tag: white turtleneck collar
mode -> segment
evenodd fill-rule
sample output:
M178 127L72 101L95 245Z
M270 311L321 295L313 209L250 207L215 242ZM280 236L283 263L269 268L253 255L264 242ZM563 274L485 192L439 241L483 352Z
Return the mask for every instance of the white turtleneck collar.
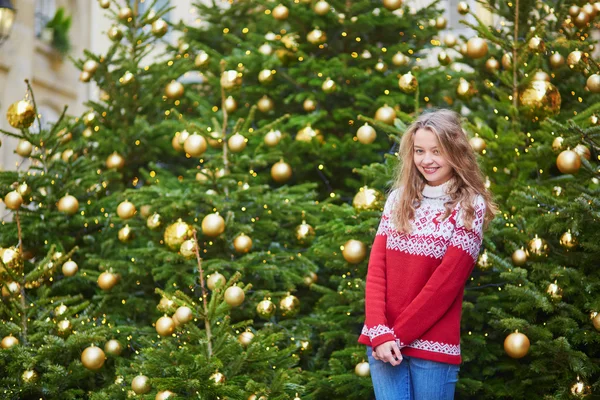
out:
M439 198L448 195L448 190L453 179L449 179L449 180L442 184L437 186L431 186L426 184L422 192L423 196L429 198Z

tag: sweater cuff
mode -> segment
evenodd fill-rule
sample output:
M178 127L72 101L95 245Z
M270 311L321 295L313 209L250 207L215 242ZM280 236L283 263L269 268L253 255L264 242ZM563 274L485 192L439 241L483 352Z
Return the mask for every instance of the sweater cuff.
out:
M396 337L391 333L387 333L376 337L371 340L371 344L373 349L376 349L376 347L386 342L391 341L397 341Z

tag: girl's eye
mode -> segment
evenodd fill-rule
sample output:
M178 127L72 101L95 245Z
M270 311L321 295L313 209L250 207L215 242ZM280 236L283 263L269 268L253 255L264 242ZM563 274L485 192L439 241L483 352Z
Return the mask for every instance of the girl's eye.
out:
M414 151L418 154L419 154L423 151L419 149L418 149Z
M435 150L434 153L435 155L439 155L439 151L437 150Z

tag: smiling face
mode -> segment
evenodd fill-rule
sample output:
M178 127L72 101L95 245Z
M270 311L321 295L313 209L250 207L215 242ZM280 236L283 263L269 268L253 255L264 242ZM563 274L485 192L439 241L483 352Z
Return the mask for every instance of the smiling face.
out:
M442 184L449 180L453 175L453 170L447 160L442 154L442 150L436 135L430 129L420 128L414 133L413 152L413 160L416 167L430 186L437 186Z

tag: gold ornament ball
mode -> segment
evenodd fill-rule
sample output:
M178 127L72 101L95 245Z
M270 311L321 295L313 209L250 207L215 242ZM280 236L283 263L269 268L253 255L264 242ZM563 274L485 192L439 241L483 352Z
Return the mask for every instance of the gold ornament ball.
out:
M271 176L275 182L280 183L284 183L288 181L292 176L292 170L291 166L287 163L283 161L279 161L272 166L271 171Z
M585 12L584 11L580 11L580 12L573 20L574 24L579 28L581 28L585 27L588 23L590 19L589 15Z
M402 75L399 79L398 83L399 87L403 92L408 94L413 93L417 90L418 86L418 82L416 77L411 74L413 73L409 72L407 73Z
M383 72L387 71L387 65L381 60L379 60L375 66L375 70L379 72Z
M152 33L155 37L160 38L164 36L168 31L168 25L165 20L158 18L160 19L158 19L152 23L152 27L151 29Z
M324 43L327 39L325 32L324 32L319 29L314 29L307 34L307 39L310 43L314 45L318 45Z
M337 85L336 85L335 81L334 81L328 77L322 84L322 89L326 94L332 93L337 89Z
M105 271L105 272L101 273L99 276L97 281L98 285L102 290L107 291L111 289L117 284L119 279L117 274Z
M300 301L296 296L289 294L280 300L280 305L281 315L284 317L293 317L299 312L300 308Z
M118 216L122 219L128 219L132 218L135 214L136 213L136 209L135 205L127 200L120 203L117 208L117 212Z
M216 213L211 213L204 217L202 223L202 231L204 235L211 237L216 237L223 233L225 229L225 221L222 216Z
M238 133L233 134L228 140L228 146L232 153L238 153L244 150L247 144L247 139L242 135Z
M134 235L133 231L129 226L127 223L125 226L118 231L118 239L123 243L125 243L133 239Z
M108 36L112 41L116 42L121 40L123 36L123 32L122 31L117 25L110 27L108 31Z
M236 101L232 96L228 96L230 97L227 97L224 103L224 107L227 112L230 113L235 112L238 106Z
M241 84L241 75L235 70L228 70L223 72L221 76L220 82L222 87L226 89L231 89Z
M126 21L133 17L133 13L131 9L128 7L124 7L118 10L118 18L122 20Z
M202 68L208 65L210 59L209 54L202 50L200 50L197 55L195 59L195 66L199 68ZM237 76L237 73L234 74Z
M211 375L209 379L218 385L219 384L223 384L226 380L226 376L219 372L215 372L215 373Z
M386 104L385 105L376 110L375 117L375 119L381 122L385 123L392 126L396 117L396 113L394 109Z
M362 377L366 377L370 376L370 370L369 363L364 361L357 364L354 371L357 376Z
M540 52L544 52L545 50L545 44L543 40L539 37L536 35L529 40L528 45L529 49L533 51Z
M175 316L177 319L181 324L185 324L192 320L193 318L193 313L191 309L189 307L185 306L181 306L175 311Z
M264 84L269 83L273 81L274 76L273 72L269 69L264 69L259 72L258 78L259 82Z
M579 69L580 67L579 65L581 61L581 63L586 64L587 62L587 58L581 51L577 50L570 52L567 58L567 63L571 69Z
M70 321L65 319L65 320L60 321L57 323L58 333L61 335L66 335L71 331L72 327L72 325Z
M586 160L590 160L591 156L591 154L590 149L586 146L582 144L578 144L573 150L575 152L581 157L585 158Z
M600 118L596 115L591 115L589 119L589 123L592 125L598 125L600 122Z
M400 52L397 52L393 57L392 59L392 63L396 66L404 66L408 64L410 60L409 57Z
M231 286L225 291L224 295L224 299L227 304L232 307L236 307L240 305L244 302L245 296L243 289L237 286Z
M469 143L472 149L477 152L481 154L483 154L483 152L486 148L486 144L485 140L480 137L476 136L469 140Z
M24 202L28 200L26 199L31 193L31 189L29 185L28 186L26 182L20 183L17 187L16 191L24 198Z
M577 381L571 386L570 391L572 395L578 398L582 398L586 397L592 393L591 388L590 386L579 380L579 377L577 377Z
M446 28L447 24L447 20L445 17L441 16L436 18L435 23L436 28L441 30Z
M106 357L104 351L98 347L94 346L90 346L83 351L81 355L81 361L84 366L85 367L90 370L95 371L99 370L103 365L105 361Z
M152 212L151 205L147 204L146 205L142 205L140 208L140 213L141 217L146 218L148 218L151 214Z
M21 156L24 157L28 157L31 153L33 149L33 148L32 144L28 141L23 139L21 139L18 144L16 148L16 153Z
M123 168L125 164L125 160L121 155L116 152L113 152L112 154L108 156L106 160L106 164L107 168L111 169L115 168L115 169L119 170Z
M354 196L353 201L353 206L355 210L360 211L371 210L375 210L380 209L382 204L383 198L383 194L377 190L365 186L360 188L359 192Z
M319 129L313 129L310 124L298 131L295 140L300 141L311 142L315 137L320 143L324 143L324 139Z
M188 259L194 258L196 255L195 251L196 245L196 243L194 239L189 239L184 241L181 245L179 250L182 256Z
M249 345L252 341L253 340L255 335L252 332L248 331L244 331L238 335L238 339L237 339L240 344L245 347Z
M15 270L20 267L20 255L19 251L17 247L10 247L8 248L0 248L0 260L3 262L4 266L12 270ZM2 266L0 266L0 271L3 271Z
M466 15L469 11L470 8L469 7L468 3L465 1L460 1L457 6L457 9L460 15Z
M546 72L542 70L537 70L534 75L533 80L547 81L550 82L550 76Z
M208 278L207 281L207 285L210 290L214 290L218 287L225 284L226 282L226 278L221 274L217 272L213 272Z
M479 256L477 261L477 265L480 269L484 271L489 269L492 265L492 261L489 256L486 249L480 256Z
M315 100L308 98L304 100L303 105L303 109L307 112L311 112L315 110L317 105L317 103Z
M152 230L154 230L160 227L161 225L161 218L160 214L156 213L154 213L154 214L148 217L146 223L148 228Z
M10 282L6 282L4 286L2 286L2 296L7 297L15 297L19 295L20 293L21 287L19 283L14 281Z
M343 256L346 261L352 264L357 264L361 262L365 259L366 255L367 249L364 243L358 240L352 239L346 242L343 246L344 248L342 251Z
M557 166L560 171L565 174L572 174L577 173L581 166L581 161L580 157L578 153L572 150L564 150L558 155L556 163Z
M264 140L265 144L270 147L273 147L277 145L280 141L282 136L280 131L278 130L275 131L271 130L265 135Z
M87 127L82 133L82 136L86 138L89 138L93 136L93 130L91 128Z
M159 335L164 337L165 336L169 336L174 332L175 328L175 323L171 317L165 316L161 316L156 322L156 330Z
M572 234L570 230L567 230L569 231L563 233L559 241L560 245L567 249L571 249L575 247L577 243L576 237Z
M233 243L234 249L239 253L243 253L241 254L247 253L251 250L252 246L252 239L248 236L242 233L235 238Z
M512 53L506 53L502 56L501 61L502 67L506 70L510 69L512 66Z
M546 255L548 251L548 246L545 240L535 235L534 238L529 241L527 251L527 256L541 257Z
M517 266L521 266L525 264L527 260L527 253L522 249L516 249L511 256L513 264Z
M563 66L565 62L565 58L559 53L554 52L549 58L549 62L552 69L557 69Z
M571 5L568 11L570 16L574 18L579 14L581 10L579 6L575 5Z
M21 377L24 383L32 383L36 382L39 378L39 374L34 370L27 370L22 373Z
M112 339L105 343L104 350L107 353L115 356L119 356L122 352L123 348L121 344L118 340Z
M164 240L168 247L174 250L179 249L182 243L186 240L192 236L192 230L191 226L179 219L178 221L168 226L165 230L164 236Z
M106 9L108 9L110 6L110 0L99 0L99 4L101 8Z
M174 80L167 85L165 89L165 93L166 97L172 100L174 100L178 99L182 97L184 93L184 87L182 83L178 81Z
M132 380L131 387L133 391L137 394L144 394L148 393L151 389L150 379L146 376L142 375L138 375Z
M19 344L19 340L10 334L9 336L4 337L1 342L0 345L3 349L8 349Z
M314 228L309 224L304 221L299 225L295 228L295 234L296 238L300 244L307 245L311 243L315 237L316 234Z
M155 400L165 400L170 399L170 398L175 396L175 393L172 392L168 390L164 390L157 393Z
M560 112L561 98L559 91L552 83L542 80L533 80L519 95L519 100L521 105L524 109L525 114L531 118L541 119L558 114Z
M558 151L562 149L563 141L564 143L564 138L559 136L554 139L552 143L552 147L554 151Z
M258 303L256 310L259 316L264 319L268 319L273 316L276 310L276 307L271 300L265 299Z
M78 212L79 205L78 201L74 196L70 195L66 195L60 199L57 205L58 210L68 215L72 215Z
M18 210L22 204L23 203L23 199L21 195L21 194L16 191L12 191L8 193L7 193L4 198L4 202L7 208L13 210Z
M317 2L316 2L313 8L313 9L317 15L323 16L329 12L331 7L328 2L321 0Z
M68 307L66 305L62 304L61 304L55 308L54 311L54 312L56 316L60 316L64 314L68 311Z
M180 132L176 132L172 139L172 147L178 152L183 152L183 145L187 139L190 135L188 131L184 130Z
M600 75L598 74L593 74L588 77L587 82L587 88L593 93L600 93Z
M486 69L489 73L493 73L499 70L500 66L500 62L493 57L491 57L486 61L485 66Z
M449 33L445 35L444 40L445 45L449 47L453 47L455 46L457 42L457 38L453 34Z
M272 11L272 13L273 17L277 20L284 20L288 18L289 14L289 9L285 6L282 4L277 5Z
M582 6L582 11L588 14L589 18L592 19L595 17L598 11L594 6L593 4L589 3L586 4Z
M357 131L357 137L360 143L365 144L370 144L374 142L376 138L376 132L374 128L372 127L367 123L364 124L364 125L360 127Z
M99 64L97 61L93 60L87 60L83 65L83 72L86 72L90 74L94 74L97 70L99 66Z
M600 331L600 313L598 313L592 318L592 322L594 327L597 331Z
M185 140L183 148L186 153L193 157L198 157L206 151L207 147L207 143L206 139L201 134L193 133Z
M394 11L398 9L402 6L403 0L383 0L383 4L385 8L391 11Z
M273 52L273 50L272 46L267 43L265 43L259 47L258 51L262 54L266 56L270 56Z
M467 45L467 57L474 59L478 59L486 56L488 49L488 45L486 40L482 38L478 37L473 37L468 40Z
M75 275L78 271L78 267L77 263L71 260L66 261L62 266L62 273L66 276L70 277Z
M35 111L33 105L29 101L21 100L9 105L6 116L9 123L13 128L20 129L25 129L30 127L33 122L35 118Z
M274 101L267 96L265 95L257 102L257 106L260 112L266 113L274 109Z
M444 51L441 51L438 55L438 60L440 64L445 66L449 65L452 61L452 60L448 54Z
M504 348L506 353L512 358L519 359L525 356L528 352L530 346L530 342L527 336L518 332L514 332L507 336L504 342Z
M560 301L562 298L562 289L555 283L550 283L546 289L546 293L550 295L550 296L553 300Z

